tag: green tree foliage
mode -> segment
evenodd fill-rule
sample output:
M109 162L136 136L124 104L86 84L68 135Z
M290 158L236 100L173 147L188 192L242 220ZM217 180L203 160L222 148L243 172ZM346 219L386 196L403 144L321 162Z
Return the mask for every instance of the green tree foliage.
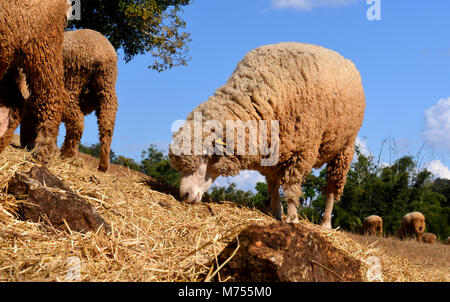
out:
M255 205L263 206L268 198L269 198L268 193L268 187L266 183L264 182L258 182L255 187L256 192L257 192L254 196L252 202Z
M250 191L245 191L236 189L236 183L232 183L227 187L220 187L216 186L212 188L209 194L211 200L215 202L224 201L230 201L235 202L241 205L249 206L253 206L253 200L254 194Z
M85 146L81 144L79 144L79 151L86 154L90 155L94 157L99 158L101 153L101 147L100 143L96 143L98 144L92 144L89 146ZM110 156L110 161L114 161L114 160L116 157L115 153L111 149Z
M180 184L180 176L179 172L172 167L169 160L168 156L161 151L157 149L155 145L150 145L147 150L143 151L142 156L142 160L140 163L141 171L147 175L151 176L155 178L163 180L170 185L178 187Z
M72 20L68 28L87 28L96 30L107 36L114 47L123 49L127 62L137 55L148 53L153 54L154 62L149 68L160 71L179 65L186 65L189 59L187 55L188 51L189 33L185 32L186 24L180 16L183 7L190 4L190 0L90 0L81 2L81 20Z
M154 145L150 145L147 150L143 151L140 163L139 162L121 155L117 156L111 149L111 156L110 160L112 164L121 165L163 181L170 185L177 187L180 183L180 176L179 172L172 168L168 157ZM100 152L100 143L97 144L93 144L89 147L80 144L79 151L90 155L99 158Z

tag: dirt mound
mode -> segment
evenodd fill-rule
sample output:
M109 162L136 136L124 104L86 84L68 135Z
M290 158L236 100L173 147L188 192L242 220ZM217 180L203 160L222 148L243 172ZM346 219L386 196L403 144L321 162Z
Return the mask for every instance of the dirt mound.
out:
M351 256L344 252L335 248L331 242L327 240L317 231L300 224L277 223L269 226L251 226L239 234L237 239L230 243L218 257L219 263L226 263L220 271L219 276L233 282L338 282L342 281L351 282L360 282L364 279L361 268L361 260Z

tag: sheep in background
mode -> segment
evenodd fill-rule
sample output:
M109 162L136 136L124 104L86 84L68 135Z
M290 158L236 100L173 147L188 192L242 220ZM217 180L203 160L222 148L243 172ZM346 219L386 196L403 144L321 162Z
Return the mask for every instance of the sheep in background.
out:
M381 217L376 215L373 215L366 217L363 222L362 230L362 234L367 235L372 235L374 236L378 234L381 236L383 235L383 221Z
M425 230L425 218L423 214L419 212L413 212L405 215L402 220L400 230L399 228L398 236L400 239L404 239L410 236L412 237L415 236L418 242L422 242L422 236Z
M278 220L283 216L279 196L280 184L284 190L288 205L287 222L297 222L302 179L313 169L327 164L327 185L326 189L327 201L323 217L322 225L331 229L331 215L334 202L340 199L354 152L354 143L363 121L365 106L365 99L360 75L354 64L337 53L319 46L291 42L260 47L248 53L224 86L218 89L209 100L199 105L189 116L183 127L175 134L169 155L172 165L182 173L180 195L186 202L199 202L203 194L219 175L230 176L238 174L240 170L256 170L266 177L270 198L270 211ZM250 140L256 137L259 147L263 143L261 139L261 129L256 133L246 132L234 139L212 127L195 139L195 116L202 113L202 122L214 120L225 126L226 121L268 121L267 129L276 129L276 120L279 124L279 138L269 138L266 144L272 146L268 156L274 160L272 165L262 162L267 154L238 155L235 147L233 156L210 151L223 145L232 150L235 146L230 141L245 142L248 151ZM187 153L174 152L180 141L195 142ZM194 152L198 138L206 145L200 154Z
M422 237L422 242L432 244L436 243L437 238L435 234L431 233L424 233Z
M33 94L29 101L29 111L33 121L33 128L31 132L34 138L32 147L36 147L34 156L38 160L46 163L57 148L56 143L61 117L61 105L68 97L64 90L62 56L63 32L67 22L67 13L69 6L65 0L44 0L37 2L33 0L0 0L0 81L10 72L14 73L16 69L21 68L29 79L29 87ZM17 120L17 109L22 104L15 103L15 99L8 99L12 93L3 91L0 97L3 103L0 104L0 136L2 140L0 144L0 152L5 148L12 134L8 131L16 125L10 123ZM15 75L11 75L14 80Z
M72 157L77 154L84 127L84 116L95 111L98 120L99 134L101 145L100 163L98 169L103 172L107 170L109 165L110 149L115 125L115 121L118 104L115 88L117 77L117 62L118 58L115 50L106 37L98 32L86 29L70 31L64 33L63 54L65 81L65 87L70 97L63 110L62 119L66 128L66 135L61 151L61 157L66 158ZM27 134L33 131L34 124L30 122L28 106L26 101L21 127L21 141L23 148L33 144L33 137Z

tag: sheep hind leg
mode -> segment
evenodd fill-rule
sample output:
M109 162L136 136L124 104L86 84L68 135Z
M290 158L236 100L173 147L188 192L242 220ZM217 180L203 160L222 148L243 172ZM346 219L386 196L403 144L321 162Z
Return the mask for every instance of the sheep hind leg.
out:
M282 215L283 215L283 211L280 200L279 192L280 182L280 178L270 177L266 176L266 179L268 187L268 192L270 200L269 211L276 219L281 221Z
M84 125L84 115L79 108L70 108L66 112L63 121L66 128L66 134L61 151L61 158L69 158L74 157L78 154L78 150L81 139L83 133ZM70 104L76 104L71 101Z
M331 229L331 218L334 202L339 200L343 192L346 180L346 176L350 168L351 162L353 158L354 150L353 145L351 145L346 148L342 150L327 166L327 189L326 204L323 216L322 225L323 227Z
M100 103L99 108L96 113L98 120L99 133L101 145L100 163L99 164L98 170L102 172L106 172L108 168L110 160L110 150L115 124L116 114L118 106L114 87L101 92L100 95Z

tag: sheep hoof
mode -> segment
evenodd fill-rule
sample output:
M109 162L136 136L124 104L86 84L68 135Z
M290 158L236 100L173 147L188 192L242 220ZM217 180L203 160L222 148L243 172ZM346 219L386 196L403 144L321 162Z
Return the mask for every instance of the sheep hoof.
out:
M324 228L328 229L332 229L331 223L327 222L329 223L323 223L320 225Z
M298 217L292 218L291 217L287 217L286 222L287 223L292 223L297 224L299 223L299 219Z

